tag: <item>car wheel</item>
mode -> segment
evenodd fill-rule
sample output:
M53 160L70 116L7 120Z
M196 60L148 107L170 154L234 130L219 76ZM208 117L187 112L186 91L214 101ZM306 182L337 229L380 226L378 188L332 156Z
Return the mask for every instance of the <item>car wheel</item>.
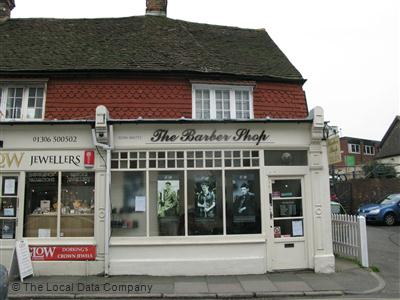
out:
M391 213L389 213L384 216L384 222L387 226L391 226L395 224L396 220L395 221L395 216Z

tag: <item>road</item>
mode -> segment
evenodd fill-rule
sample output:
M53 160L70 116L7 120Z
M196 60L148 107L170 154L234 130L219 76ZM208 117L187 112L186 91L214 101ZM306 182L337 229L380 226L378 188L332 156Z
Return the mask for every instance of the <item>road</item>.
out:
M380 298L395 298L400 299L400 225L388 227L387 226L371 225L367 225L368 246L369 256L369 264L376 267L380 270L379 275L386 281L386 285L383 291L376 296Z

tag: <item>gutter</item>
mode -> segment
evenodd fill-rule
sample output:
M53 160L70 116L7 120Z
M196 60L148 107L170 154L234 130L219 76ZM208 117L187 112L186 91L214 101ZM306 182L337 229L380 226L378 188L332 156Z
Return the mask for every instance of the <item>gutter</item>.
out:
M112 119L108 120L109 123L114 124L242 124L277 123L312 123L314 118L306 117L308 118L296 119L278 119L268 118L260 119L238 120L226 119L228 120L202 120L185 118L173 119L144 119L140 118L134 119ZM95 120L45 120L43 121L0 121L0 125L8 125L12 126L17 125L88 125L95 126Z

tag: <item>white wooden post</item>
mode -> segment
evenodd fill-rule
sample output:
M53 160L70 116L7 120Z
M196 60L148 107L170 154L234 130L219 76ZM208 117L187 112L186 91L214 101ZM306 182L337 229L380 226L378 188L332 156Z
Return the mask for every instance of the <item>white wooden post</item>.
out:
M368 254L367 231L366 233L366 222L365 217L361 216L360 216L356 219L358 219L359 230L360 240L360 257L361 263L363 267L369 267Z

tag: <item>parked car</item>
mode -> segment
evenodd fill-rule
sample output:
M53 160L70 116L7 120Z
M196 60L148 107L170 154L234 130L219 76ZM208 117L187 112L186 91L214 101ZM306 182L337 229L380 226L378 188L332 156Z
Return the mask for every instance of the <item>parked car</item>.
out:
M366 218L366 222L373 223L383 223L389 226L393 226L396 222L400 222L400 194L390 194L382 200L379 204L373 203L365 204L360 206L357 211L357 214Z
M346 211L343 206L339 203L335 201L331 201L330 204L331 202L331 213L334 214L347 214Z

